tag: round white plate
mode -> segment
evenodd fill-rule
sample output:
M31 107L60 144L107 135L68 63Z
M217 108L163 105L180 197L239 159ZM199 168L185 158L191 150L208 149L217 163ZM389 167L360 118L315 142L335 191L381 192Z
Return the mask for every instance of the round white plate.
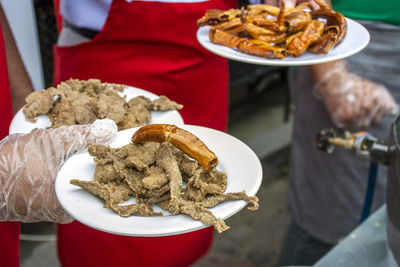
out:
M9 134L20 133L28 133L37 128L46 128L51 126L51 121L47 115L41 115L37 117L37 121L34 123L26 120L22 109L20 109L14 117L10 125ZM174 110L170 110L168 111L151 111L152 118L151 119L150 124L159 123L183 124L183 120L181 116L178 111ZM123 92L118 92L122 96L126 96L127 101L135 97L140 96L145 96L153 100L158 98L158 96L150 92L134 87L128 86L130 87L125 88Z
M289 56L289 57L282 59L269 59L246 54L234 49L221 45L212 43L209 39L209 32L210 26L200 27L197 33L197 38L201 45L209 51L218 55L229 59L246 63L262 65L281 66L296 66L318 64L342 59L348 57L357 53L366 47L370 40L370 36L367 30L359 23L350 19L346 18L348 29L346 34L342 42L328 52L328 54L316 54L307 52L297 58Z
M73 217L80 222L90 227L110 233L129 236L161 236L174 235L192 231L207 227L204 223L182 214L173 216L164 211L164 216L146 217L139 216L121 217L116 213L104 207L103 200L76 186L70 184L70 179L93 180L95 165L92 157L86 152L74 155L65 162L58 174L55 185L56 194L63 208ZM262 178L262 168L259 159L249 147L239 140L232 136L222 132L208 128L190 125L180 125L178 126L189 131L199 137L219 158L218 170L226 172L228 179L226 192L239 192L245 190L248 195L252 196L256 194L261 184ZM235 200L222 203L210 209L215 216L224 219L233 215L246 206L246 202L242 200ZM120 147L129 143L133 133L139 128L133 128L118 132L116 137L110 143L110 147ZM162 211L159 207L155 206L156 211ZM128 203L135 203L131 199Z

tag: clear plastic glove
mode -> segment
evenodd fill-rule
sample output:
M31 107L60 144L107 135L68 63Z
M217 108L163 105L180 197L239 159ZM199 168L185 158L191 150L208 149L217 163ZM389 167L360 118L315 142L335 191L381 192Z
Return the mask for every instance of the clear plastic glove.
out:
M60 223L69 223L74 220L63 209L56 198L54 185L56 176L61 166L71 154L85 148L90 144L107 142L117 131L117 126L111 119L97 120L91 125L79 125L62 127L55 129L37 130L28 134L14 134L0 141L0 221L10 221L33 222L46 221Z
M317 92L321 95L334 121L338 126L350 129L366 127L372 124L378 123L381 118L387 114L397 112L397 104L389 92L384 86L363 78L348 71L345 61L338 61L331 64L330 66L317 82L315 88Z

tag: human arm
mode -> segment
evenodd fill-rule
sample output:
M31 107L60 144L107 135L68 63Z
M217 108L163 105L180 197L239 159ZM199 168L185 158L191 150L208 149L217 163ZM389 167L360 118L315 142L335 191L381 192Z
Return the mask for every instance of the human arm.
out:
M386 115L397 110L397 104L389 92L383 85L375 83L358 75L355 74L348 70L346 62L342 60L332 62L309 66L312 75L315 83L315 90L322 98L333 120L337 126L351 129L355 128L366 127L372 124L378 123L381 118Z
M7 64L9 76L10 88L12 100L13 113L15 114L25 103L25 97L33 91L33 86L29 76L25 68L24 64L22 60L12 33L3 9L0 3L0 21L3 33L4 41L6 50Z
M308 66L315 83L314 89L323 100L333 120L337 126L350 129L355 128L366 127L372 124L378 123L381 118L388 114L397 110L397 105L387 89L383 86L354 73L348 68L345 60L338 60L338 61L315 65ZM301 2L314 2L314 0L300 0L291 2ZM315 2L324 5L319 0Z
M47 221L61 223L68 223L74 221L61 207L56 197L54 185L56 176L60 168L70 155L95 143L103 143L112 137L117 131L117 127L113 121L106 119L97 121L90 125L83 125L65 126L54 129L40 129L24 135L17 134L9 136L0 141L0 221L11 221L32 222Z

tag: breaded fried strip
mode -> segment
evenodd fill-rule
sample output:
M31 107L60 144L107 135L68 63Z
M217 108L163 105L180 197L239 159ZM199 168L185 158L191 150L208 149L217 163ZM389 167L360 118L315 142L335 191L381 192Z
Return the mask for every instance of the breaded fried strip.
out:
M107 186L96 181L84 181L76 179L72 179L71 181L70 179L70 184L72 184L78 186L92 194L101 198L106 201L106 203L111 201L111 189Z
M247 208L250 210L257 210L258 208L258 204L259 200L258 197L254 196L248 196L243 190L242 192L232 193L227 193L220 195L216 195L210 196L204 199L201 203L204 207L209 208L213 207L222 202L232 200L242 200L246 201L246 202L251 205Z
M151 103L150 109L158 111L175 110L179 110L183 108L183 105L179 104L176 102L170 99L164 95L162 95L157 99L153 100Z
M166 174L161 167L151 167L149 171L149 176L143 177L142 181L144 188L152 190L160 188L166 184L167 184L169 180L168 179Z
M181 197L182 180L182 176L180 172L179 166L176 160L173 155L172 150L168 144L169 143L162 143L156 155L157 159L156 161L158 166L164 169L170 182L169 184L170 188L170 192L171 198L170 202L171 208L171 214L179 214L179 200Z
M216 230L220 233L224 231L229 229L230 227L226 225L224 221L220 219L215 217L212 213L203 206L201 204L191 201L186 201L182 199L180 201L180 213L186 214L190 216L195 219L200 220L205 224L214 226ZM171 212L171 206L167 203L169 202L162 202L158 204L160 205L160 207Z
M159 213L155 212L151 206L145 203L140 203L142 204L133 204L121 206L111 204L110 207L113 210L123 217L127 217L131 215L152 216L160 216L164 215L160 212Z

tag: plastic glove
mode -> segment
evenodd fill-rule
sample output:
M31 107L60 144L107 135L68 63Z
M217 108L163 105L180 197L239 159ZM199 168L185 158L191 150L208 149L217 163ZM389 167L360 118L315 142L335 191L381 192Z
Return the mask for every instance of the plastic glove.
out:
M61 166L70 155L77 151L81 150L94 143L104 143L117 132L117 126L111 119L97 120L91 125L83 125L67 126L54 129L41 129L25 135L15 134L7 137L0 142L0 221L10 221L33 222L46 221L60 223L69 223L74 220L63 209L56 198L54 185L56 176Z
M330 66L317 82L315 89L322 97L335 123L340 127L351 129L365 127L378 122L384 116L388 114L397 112L397 104L389 92L384 86L363 78L348 71L345 61L338 61L330 64Z

